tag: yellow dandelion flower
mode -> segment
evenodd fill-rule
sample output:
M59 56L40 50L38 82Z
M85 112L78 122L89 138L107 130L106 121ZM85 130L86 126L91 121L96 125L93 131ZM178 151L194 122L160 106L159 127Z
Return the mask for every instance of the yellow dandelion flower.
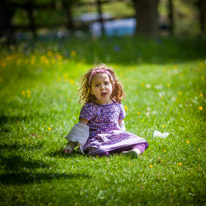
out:
M60 76L59 78L58 76L57 81L60 82L61 80Z
M32 96L29 94L27 94L27 97L30 98Z
M60 62L61 61L63 60L63 56L59 55L58 54L57 58Z
M198 152L200 152L200 149L198 149Z
M189 144L191 142L188 140L185 142Z
M64 78L67 78L68 76L68 74L66 72L64 75Z
M75 81L71 79L70 78L69 83L72 85L74 85Z
M162 127L163 128L167 127L163 124Z
M143 83L141 83L141 87L144 87L146 85Z
M25 96L26 92L25 94L25 91L22 91L22 95Z
M170 87L172 85L169 83L167 83L167 87Z
M136 113L139 115L142 113L138 112Z
M7 58L7 61L9 61L13 58L11 56L7 56L6 60Z
M200 97L203 97L203 95L204 94L200 93Z
M53 58L51 61L52 64L55 64L56 62L57 61Z
M52 56L52 52L50 51L48 51L47 54L48 56Z
M183 164L181 162L177 164L180 166Z
M203 107L201 106L199 106L199 110L203 110Z
M49 65L49 60L47 59L45 59L44 63L47 65Z
M125 111L128 111L128 107L126 106L124 106Z
M29 64L29 60L27 58L25 61L25 64Z
M204 62L200 62L200 64L199 64L201 68L204 67Z
M44 62L46 58L45 56L41 56L40 59L41 62Z
M17 64L20 64L22 61L23 60L19 59L17 60Z
M28 93L26 94L30 94L30 90L25 91Z
M166 152L166 149L164 149L164 152Z
M76 56L76 51L71 51L71 55L72 57Z
M35 63L35 60L31 60L30 63L32 65L36 64Z
M150 168L153 168L153 165L149 165Z
M201 80L204 81L204 76L201 76Z
M2 65L3 68L7 66L7 63L5 62L3 62Z
M182 95L182 92L180 91L179 90L178 95Z
M49 127L48 126L48 130L51 131L51 128Z

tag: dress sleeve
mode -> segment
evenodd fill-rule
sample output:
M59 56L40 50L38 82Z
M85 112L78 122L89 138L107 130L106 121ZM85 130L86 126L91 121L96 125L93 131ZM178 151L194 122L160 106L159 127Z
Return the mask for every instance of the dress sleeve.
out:
M125 118L126 114L125 110L122 104L120 104L120 111L119 120L123 120Z
M92 105L86 103L82 108L80 112L80 114L79 119L84 118L82 119L86 119L90 121L93 117L93 112Z

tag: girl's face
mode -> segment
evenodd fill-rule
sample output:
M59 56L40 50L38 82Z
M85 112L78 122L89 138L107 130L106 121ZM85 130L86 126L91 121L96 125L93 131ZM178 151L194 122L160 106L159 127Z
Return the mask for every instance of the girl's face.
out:
M104 73L98 73L94 75L91 82L91 94L93 94L96 98L96 103L103 104L108 104L114 102L111 99L111 95L113 90L113 86L109 78L109 75Z

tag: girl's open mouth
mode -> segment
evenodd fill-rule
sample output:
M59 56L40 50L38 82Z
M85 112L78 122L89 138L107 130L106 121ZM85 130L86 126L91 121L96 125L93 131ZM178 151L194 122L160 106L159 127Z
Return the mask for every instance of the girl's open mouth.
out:
M101 96L106 96L107 94L108 93L105 92L101 93Z

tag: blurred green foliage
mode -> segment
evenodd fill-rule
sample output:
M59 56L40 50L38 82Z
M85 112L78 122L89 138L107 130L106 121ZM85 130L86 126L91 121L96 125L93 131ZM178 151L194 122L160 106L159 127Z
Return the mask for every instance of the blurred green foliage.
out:
M175 30L175 34L180 35L184 35L186 34L191 35L196 35L200 33L199 13L196 1L192 1L174 0L174 10ZM38 24L42 24L49 25L57 23L67 23L67 18L65 10L62 5L60 0L57 1L53 0L46 0L42 1L38 0L40 1L36 1L36 4L55 3L56 9L35 10L34 14L35 16L35 22ZM134 16L135 12L131 2L127 3L123 2L117 2L109 4L103 4L103 12L109 13L113 16L127 16L129 15ZM73 11L74 20L84 13L90 13L97 12L96 6L87 5L79 7L75 6L76 1L67 1L74 4ZM16 25L27 25L28 21L26 12L19 8L17 9L12 21ZM158 9L159 11L159 16L160 22L168 23L167 14L168 16L167 0L160 0ZM13 0L13 2L23 3L24 2L30 2L27 0L21 1L17 0ZM82 2L92 2L89 0L82 0Z

